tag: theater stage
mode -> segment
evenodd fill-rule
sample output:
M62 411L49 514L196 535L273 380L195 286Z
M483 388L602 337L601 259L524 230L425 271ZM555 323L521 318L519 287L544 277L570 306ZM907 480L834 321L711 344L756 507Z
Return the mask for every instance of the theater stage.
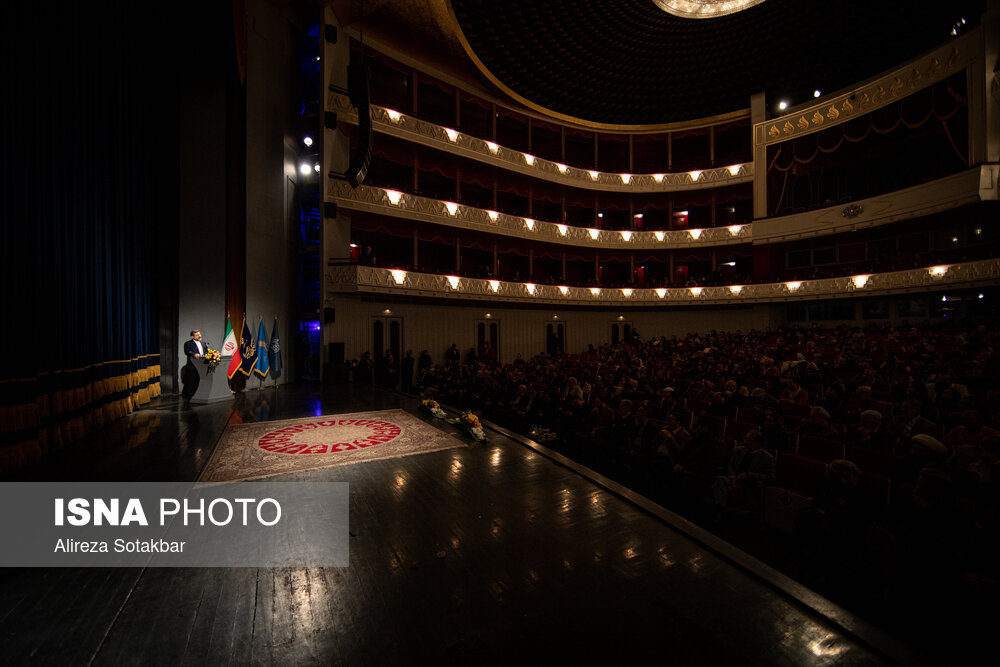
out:
M199 477L227 424L399 409L463 441L467 446L284 474L270 479L350 482L350 566L342 569L10 569L0 572L0 640L4 664L282 664L352 664L477 663L655 660L678 664L754 664L765 665L918 663L912 651L831 604L645 500L598 478L591 478L537 446L491 431L489 443L474 444L451 426L418 413L415 399L371 388L349 386L336 388L288 388L251 392L236 401L184 408L174 398L163 398L40 468L23 472L18 480L189 481Z

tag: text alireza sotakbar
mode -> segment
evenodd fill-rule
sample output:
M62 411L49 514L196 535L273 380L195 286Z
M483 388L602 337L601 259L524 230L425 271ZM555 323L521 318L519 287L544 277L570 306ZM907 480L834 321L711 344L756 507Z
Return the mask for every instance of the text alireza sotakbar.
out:
M193 502L188 499L159 498L159 526L166 526L168 521L181 518L185 526L192 525L205 526L209 524L216 526L227 526L236 521L237 525L248 526L254 522L263 526L273 526L281 520L281 505L274 499L235 498L232 502L224 498L216 498L206 503L204 497ZM126 499L123 509L121 499L54 498L55 525L90 526L150 526L146 512L139 498ZM84 552L108 553L113 549L117 553L183 553L187 542L158 539L115 539L113 543L102 540L81 540L59 538L53 552L69 553Z

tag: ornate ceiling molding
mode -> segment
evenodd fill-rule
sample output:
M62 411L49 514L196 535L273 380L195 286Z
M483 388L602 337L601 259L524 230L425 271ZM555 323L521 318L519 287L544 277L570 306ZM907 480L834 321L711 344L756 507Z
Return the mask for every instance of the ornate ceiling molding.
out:
M765 1L763 0L653 0L654 4L667 13L681 18L704 19L728 15L748 9Z

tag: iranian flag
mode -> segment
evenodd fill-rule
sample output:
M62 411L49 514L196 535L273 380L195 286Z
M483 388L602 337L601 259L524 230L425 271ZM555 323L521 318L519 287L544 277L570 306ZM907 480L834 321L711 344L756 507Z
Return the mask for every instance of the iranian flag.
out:
M227 370L228 376L231 379L235 373L239 368L242 362L238 344L233 330L231 326L230 318L227 314L227 323L221 353L223 357L230 356L232 357Z

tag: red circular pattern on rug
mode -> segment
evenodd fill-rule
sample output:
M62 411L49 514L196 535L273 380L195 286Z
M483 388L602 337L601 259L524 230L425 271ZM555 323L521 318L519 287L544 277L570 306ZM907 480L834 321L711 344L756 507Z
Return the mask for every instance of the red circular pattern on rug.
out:
M361 449L390 442L400 435L403 430L397 425L386 421L367 419L332 419L291 426L268 433L259 439L257 446L271 452L286 454L329 454Z

